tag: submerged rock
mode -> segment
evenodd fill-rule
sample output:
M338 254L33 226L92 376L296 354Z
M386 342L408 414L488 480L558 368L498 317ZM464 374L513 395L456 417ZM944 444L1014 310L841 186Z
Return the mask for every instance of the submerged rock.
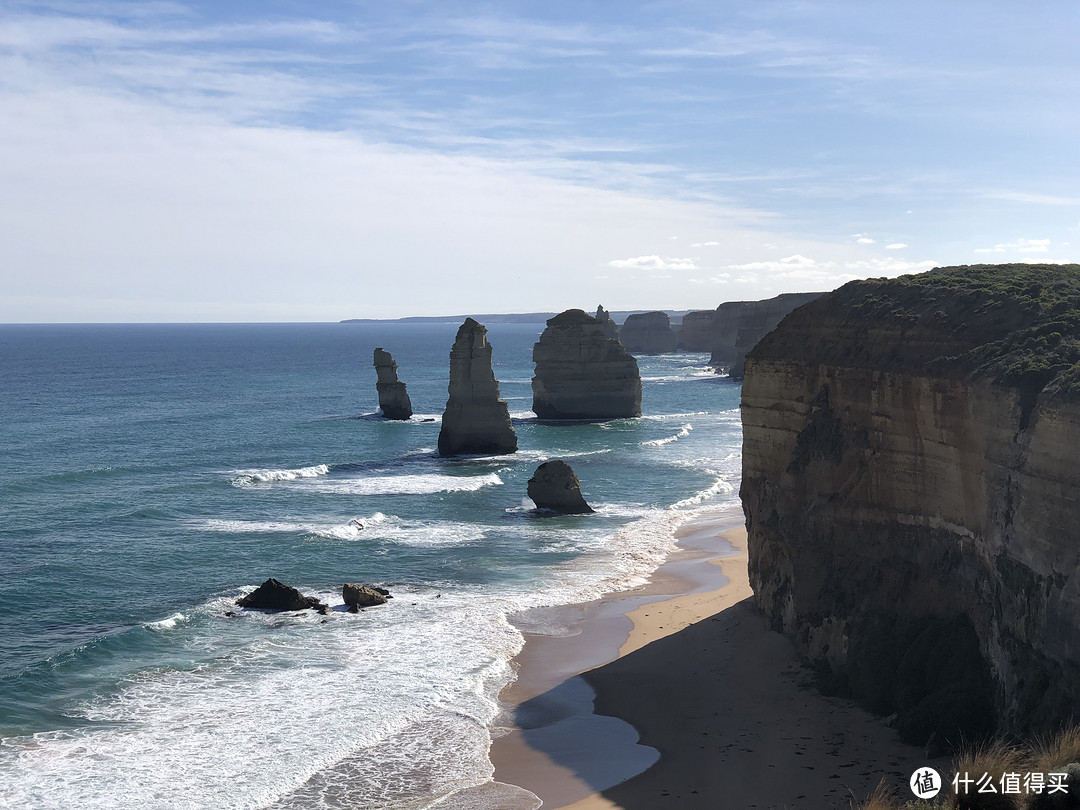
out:
M281 611L290 611L325 608L326 606L315 597L306 597L297 590L271 577L251 593L236 600L238 606L248 608Z
M586 514L594 512L582 496L578 477L567 463L561 460L553 460L541 464L528 482L527 492L528 496L538 508L546 509L565 514Z
M468 317L459 329L450 354L449 396L443 418L438 443L439 456L471 454L509 454L517 451L517 439L510 418L507 403L500 398L499 386L492 369L492 348L488 341L486 327Z
M541 419L609 419L639 417L641 413L641 381L636 359L616 339L608 336L602 323L579 309L570 309L547 321L547 327L532 350L537 373L532 381L533 397L533 410Z
M346 605L359 608L385 604L391 596L387 590L370 586L366 586L347 583L343 585L342 594L343 600Z
M410 399L406 389L406 384L399 380L397 372L397 365L390 353L385 351L381 347L374 349L373 360L377 375L377 389L380 408L385 418L399 420L408 420L413 413Z
M675 352L677 339L671 327L669 316L661 311L628 315L620 330L620 340L627 351L645 354L657 354Z

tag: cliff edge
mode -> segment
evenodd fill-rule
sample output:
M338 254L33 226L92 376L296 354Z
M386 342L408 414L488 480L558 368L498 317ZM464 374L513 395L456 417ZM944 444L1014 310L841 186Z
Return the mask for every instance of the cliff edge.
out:
M758 604L774 626L792 637L803 656L815 666L823 688L853 695L881 714L896 713L896 726L909 743L970 741L993 731L1046 731L1080 715L1080 477L1074 449L1080 438L1080 265L983 265L942 268L920 275L853 282L794 311L747 354L742 399L744 441L741 495L749 532L750 576Z

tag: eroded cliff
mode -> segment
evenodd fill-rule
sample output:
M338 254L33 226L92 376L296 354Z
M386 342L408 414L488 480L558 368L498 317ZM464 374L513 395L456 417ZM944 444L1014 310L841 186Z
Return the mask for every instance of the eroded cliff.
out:
M852 694L881 713L895 713L902 736L921 745L931 734L954 743L997 730L1046 730L1080 714L1080 474L1074 449L1080 440L1080 266L999 265L940 269L918 276L854 282L795 311L748 354L741 402L744 434L742 498L749 531L750 575L758 603L775 627L790 635L827 687Z
M726 302L717 308L712 327L710 364L736 378L743 377L744 356L792 310L819 297L823 293L785 293L769 299L754 301Z

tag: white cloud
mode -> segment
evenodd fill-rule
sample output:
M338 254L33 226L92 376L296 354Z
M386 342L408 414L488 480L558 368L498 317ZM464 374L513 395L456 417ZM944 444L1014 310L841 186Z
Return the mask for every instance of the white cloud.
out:
M1048 252L1051 241L1050 239L1019 239L1009 243L1000 243L988 248L977 248L973 252L979 254L1001 253L1010 252L1033 253L1043 253Z
M1080 198L1039 193L1000 189L998 190L987 190L980 195L985 198L1030 204L1056 206L1080 206Z
M852 237L859 244L867 245L876 243L876 240L865 235L865 234L853 234Z
M716 241L709 241L705 242L692 243L691 247L697 248L704 247L719 246L720 243Z
M898 250L903 249L909 246L905 243L893 243L885 246L887 250Z
M607 265L618 269L639 270L695 270L700 269L692 258L663 258L657 255L650 255L609 261Z

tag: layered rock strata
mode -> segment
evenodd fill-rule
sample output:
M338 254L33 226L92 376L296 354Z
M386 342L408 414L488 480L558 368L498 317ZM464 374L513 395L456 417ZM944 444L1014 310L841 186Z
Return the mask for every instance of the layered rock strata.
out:
M743 377L744 357L764 336L775 328L789 312L819 297L822 293L788 293L760 301L727 302L718 306L713 324L710 365L734 378Z
M570 465L563 461L557 459L541 464L527 484L527 495L539 509L545 509L564 514L589 514L595 512L584 499L581 492L580 482Z
M472 454L497 455L514 453L517 449L517 439L510 418L507 405L500 397L499 385L493 374L491 345L488 341L486 328L471 318L467 318L458 331L450 355L449 395L438 440L438 451L441 456Z
M537 373L532 380L533 410L539 418L557 420L608 419L640 417L641 413L641 379L636 359L617 340L608 336L602 323L579 309L570 309L547 321L547 326L532 351Z
M645 313L633 314L627 317L619 331L619 338L623 346L630 352L642 354L661 354L675 351L677 339L671 327L669 316L660 310Z
M399 420L408 420L413 414L410 397L407 392L406 384L398 379L397 365L390 353L385 351L381 347L374 349L373 360L377 375L377 380L376 384L380 408L385 418Z
M1080 714L1080 470L1074 449L1080 444L1080 266L1007 265L948 268L898 279L854 282L793 312L747 355L742 401L744 439L741 495L749 532L750 576L758 603L775 628L789 634L825 686L851 694L881 713L897 713L898 730L910 742L973 740L995 728L1020 732L1046 730Z

